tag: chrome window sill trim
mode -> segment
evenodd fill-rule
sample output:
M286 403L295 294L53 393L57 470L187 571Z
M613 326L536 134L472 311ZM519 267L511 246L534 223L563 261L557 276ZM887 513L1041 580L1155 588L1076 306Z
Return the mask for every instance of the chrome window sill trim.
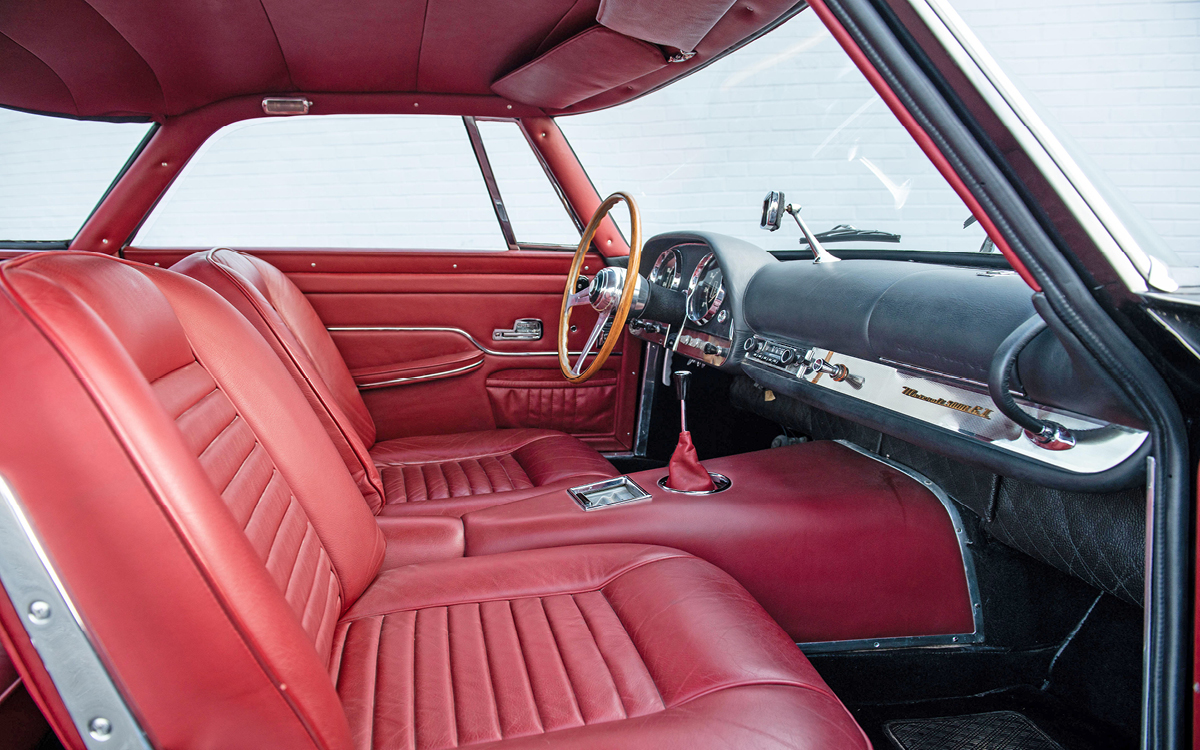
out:
M449 377L454 375L461 374L480 368L484 363L483 359L460 368L414 376L403 377L377 382L357 384L358 390L366 390L384 387Z
M393 326L337 326L326 328L330 333L341 332L444 332L457 334L465 338L480 351L487 355L505 357L533 357L558 356L557 350L548 351L518 352L501 351L490 349L482 344L468 332L460 328L435 326L423 327ZM622 352L613 352L610 357L620 357ZM573 351L568 355L577 356L582 353Z

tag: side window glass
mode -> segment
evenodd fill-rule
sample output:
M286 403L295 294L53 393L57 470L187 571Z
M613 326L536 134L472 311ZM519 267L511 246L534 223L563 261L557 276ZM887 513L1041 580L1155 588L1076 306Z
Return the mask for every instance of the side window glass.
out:
M0 241L17 243L55 241L65 243L74 237L151 128L150 123L118 123L76 120L37 115L0 108Z
M562 198L517 124L511 121L481 121L477 123L505 208L518 243L525 245L552 245L573 246L578 244L581 235Z
M461 118L446 116L332 116L253 119L220 129L198 150L139 231L133 245L145 248L203 248L207 247L440 250L503 250L508 249Z

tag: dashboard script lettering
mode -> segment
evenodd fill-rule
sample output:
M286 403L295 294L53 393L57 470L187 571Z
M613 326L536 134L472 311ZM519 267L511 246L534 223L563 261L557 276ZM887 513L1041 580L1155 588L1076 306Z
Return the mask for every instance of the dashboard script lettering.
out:
M977 406L973 406L942 398L936 398L924 395L920 393L914 388L903 386L902 393L907 396L930 403L948 408L990 420L990 416L993 410Z

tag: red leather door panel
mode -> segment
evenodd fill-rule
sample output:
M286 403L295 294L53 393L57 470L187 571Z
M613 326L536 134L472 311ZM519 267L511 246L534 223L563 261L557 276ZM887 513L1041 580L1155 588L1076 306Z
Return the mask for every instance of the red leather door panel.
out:
M507 427L540 427L564 430L605 451L629 450L632 438L641 350L639 342L626 334L603 370L589 383L573 387L559 374L555 346L562 293L571 254L551 251L460 252L374 252L335 250L249 250L284 271L305 294L327 326L361 389L381 440L414 435L442 434ZM537 341L492 340L493 330L510 329L520 317L543 320L543 337ZM577 329L569 335L572 351L580 350L595 321L595 312L580 308L572 318ZM128 249L126 258L167 267L182 255L177 251ZM591 276L604 265L598 254L587 257L583 274Z

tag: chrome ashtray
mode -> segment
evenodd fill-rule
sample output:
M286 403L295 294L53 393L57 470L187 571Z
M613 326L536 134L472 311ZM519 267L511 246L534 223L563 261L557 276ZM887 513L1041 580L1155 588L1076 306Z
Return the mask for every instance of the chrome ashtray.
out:
M666 484L669 474L660 478L657 483L660 487L668 491L680 494L697 495L707 495L719 493L729 488L732 483L727 477L721 474L713 472L708 472L714 484L714 489L707 491L691 491L677 490L670 487Z
M651 495L629 477L623 476L567 489L568 493L583 510L589 511L651 499Z

